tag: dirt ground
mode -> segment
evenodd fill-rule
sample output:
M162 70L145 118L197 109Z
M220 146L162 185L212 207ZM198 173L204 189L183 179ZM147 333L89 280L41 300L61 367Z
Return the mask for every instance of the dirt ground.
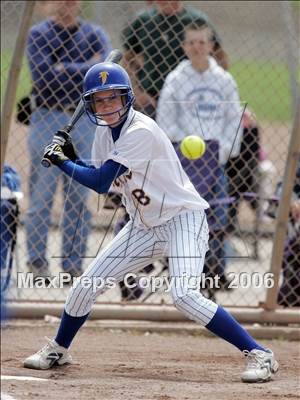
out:
M298 399L300 370L299 361L299 342L263 341L264 345L275 350L280 366L280 370L273 381L262 384L245 384L240 381L240 374L244 367L244 359L237 350L219 339L181 334L140 333L131 331L105 330L93 327L84 327L76 338L71 352L75 363L64 367L57 367L49 371L38 371L22 368L22 360L44 345L44 336L53 337L57 327L34 323L30 326L13 326L5 328L2 333L2 376L22 376L43 378L47 381L34 381L2 380L2 392L9 395L16 400L36 399L93 400L145 400L208 400L285 399Z

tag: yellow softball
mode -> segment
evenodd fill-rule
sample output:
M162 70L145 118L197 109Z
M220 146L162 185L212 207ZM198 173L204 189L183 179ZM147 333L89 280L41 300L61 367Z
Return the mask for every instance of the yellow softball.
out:
M200 137L195 135L192 135L185 137L182 141L180 145L180 149L183 155L187 158L191 160L195 160L203 156L204 152L205 154L206 146L204 140Z

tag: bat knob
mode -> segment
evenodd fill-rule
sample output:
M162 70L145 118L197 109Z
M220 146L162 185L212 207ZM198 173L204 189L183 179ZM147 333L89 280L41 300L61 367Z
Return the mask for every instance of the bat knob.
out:
M41 160L41 163L43 167L48 168L51 166L51 162L47 159L45 159L45 158Z

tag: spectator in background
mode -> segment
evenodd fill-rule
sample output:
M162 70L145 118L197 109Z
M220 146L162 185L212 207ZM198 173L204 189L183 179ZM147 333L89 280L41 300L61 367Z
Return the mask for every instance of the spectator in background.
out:
M166 77L186 56L182 48L184 28L195 19L200 19L211 27L213 32L213 45L211 51L213 56L224 68L228 68L228 57L221 45L220 38L208 17L202 12L190 7L186 7L182 1L174 0L170 1L149 1L149 9L139 14L137 18L122 31L122 41L124 49L124 65L131 78L136 100L135 105L136 109L154 118L155 116L158 98ZM138 287L130 289L120 282L122 298L126 300L134 300L140 297L143 293L142 289ZM129 219L126 214L118 220L115 230L116 235ZM149 274L154 267L150 265L143 270ZM113 193L109 193L108 199L116 199L117 195ZM130 283L134 284L133 277Z
M287 233L287 237L285 243L282 264L282 279L278 294L277 303L284 307L300 307L300 158L299 158L293 190L290 209L290 213ZM276 218L278 202L281 195L282 187L282 181L278 182L275 194L275 199L270 200L267 212L270 217Z
M207 15L191 7L186 7L182 1L148 1L149 9L143 12L128 26L123 31L122 40L125 51L126 68L130 75L133 83L136 100L135 107L154 118L159 94L166 77L186 56L181 45L183 37L184 27L195 19L202 19L213 31L213 43L211 54L223 69L228 70L229 66L228 54L223 49L220 37ZM260 191L265 198L271 195L270 188L271 177L274 173L274 168L269 160L261 157L265 154L260 145L260 128L253 113L247 108L242 120L243 134L240 154L229 159L226 166L229 182L229 195L238 198L237 202L230 207L229 215L234 219L237 214L237 210L241 192L258 192L258 181L261 180ZM250 203L254 210L257 206L258 202L252 199ZM231 230L235 230L234 224L231 224ZM263 189L268 188L267 192Z
M185 27L183 46L184 51L188 59L184 60L167 76L159 98L157 110L157 123L168 135L173 144L180 143L187 135L196 135L201 137L205 140L214 140L218 142L219 146L218 162L220 167L214 178L214 183L207 196L215 192L215 198L223 200L214 207L214 219L217 223L210 241L210 254L208 254L206 266L208 275L218 274L221 282L225 287L227 280L225 274L225 263L224 242L226 229L228 222L228 207L225 202L228 197L228 183L225 173L225 165L228 159L239 154L242 135L240 124L242 113L236 82L230 74L217 64L214 58L210 56L213 46L213 33L211 29L203 20L199 19L194 21L189 25ZM196 187L199 180L195 168L191 169L189 165L185 170Z
M226 69L228 68L228 58L221 46L220 39L210 21L208 17L203 13L195 9L185 6L183 1L152 1L150 9L143 12L128 26L123 30L122 37L123 46L125 50L124 56L125 62L125 66L129 73L133 84L136 101L135 106L150 116L154 118L158 97L167 75L186 57L181 45L185 26L189 24L195 19L201 19L210 26L212 27L214 33L213 44L211 51L216 60L220 64Z
M258 211L257 216L262 222L265 218L265 212L268 205L267 199L271 197L274 189L272 183L275 172L275 168L272 162L268 158L266 153L262 147L261 142L261 129L254 114L248 108L244 111L242 120L243 136L241 146L241 150L238 156L229 159L226 165L226 172L229 182L229 196L236 199L229 207L229 211L230 223L228 227L228 232L235 232L237 228L238 209L241 201L243 198L248 201L253 211Z
M46 256L48 232L51 225L51 209L59 178L63 180L63 188L64 200L62 226L62 270L76 277L82 273L82 259L85 255L90 216L86 205L87 201L88 189L70 179L56 168L47 169L41 166L41 160L45 145L51 141L54 133L67 124L81 97L83 77L89 68L95 63L103 61L111 49L110 40L102 28L85 21L78 17L81 5L79 0L46 2L53 6L53 16L44 20L31 28L27 43L27 55L33 84L32 95L33 112L30 117L29 126L28 146L30 155L29 204L25 222L27 237L28 261L28 267L35 277L41 276L45 277L50 275ZM72 138L77 150L82 158L89 159L94 130L87 117L83 116L72 133Z

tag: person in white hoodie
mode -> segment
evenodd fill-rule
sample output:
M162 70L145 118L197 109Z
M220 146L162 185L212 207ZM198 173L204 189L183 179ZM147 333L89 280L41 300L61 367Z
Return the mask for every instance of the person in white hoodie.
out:
M180 143L187 135L196 135L201 137L205 140L216 140L219 145L219 151L218 158L221 171L215 181L215 187L210 188L216 198L228 198L228 183L225 171L225 165L229 159L239 155L243 131L241 125L243 110L241 105L236 82L230 73L222 68L211 55L213 47L213 34L211 29L204 21L199 19L186 26L184 40L182 46L187 57L167 76L159 98L156 116L157 123L167 134L173 144ZM219 223L210 240L210 249L211 257L207 257L207 271L213 275L218 274L224 289L230 286L225 274L226 263L224 245L226 227L228 223L228 204L220 202L214 209L214 217ZM189 167L184 169L189 176ZM193 182L194 177L190 176Z
M159 98L156 121L167 133L172 142L180 142L186 135L197 135L206 140L213 139L218 140L220 148L219 161L224 166L228 159L239 154L242 132L240 125L243 112L240 101L236 82L230 73L222 68L211 55L213 45L211 29L201 20L197 20L186 27L183 47L188 59L184 60L167 76Z

